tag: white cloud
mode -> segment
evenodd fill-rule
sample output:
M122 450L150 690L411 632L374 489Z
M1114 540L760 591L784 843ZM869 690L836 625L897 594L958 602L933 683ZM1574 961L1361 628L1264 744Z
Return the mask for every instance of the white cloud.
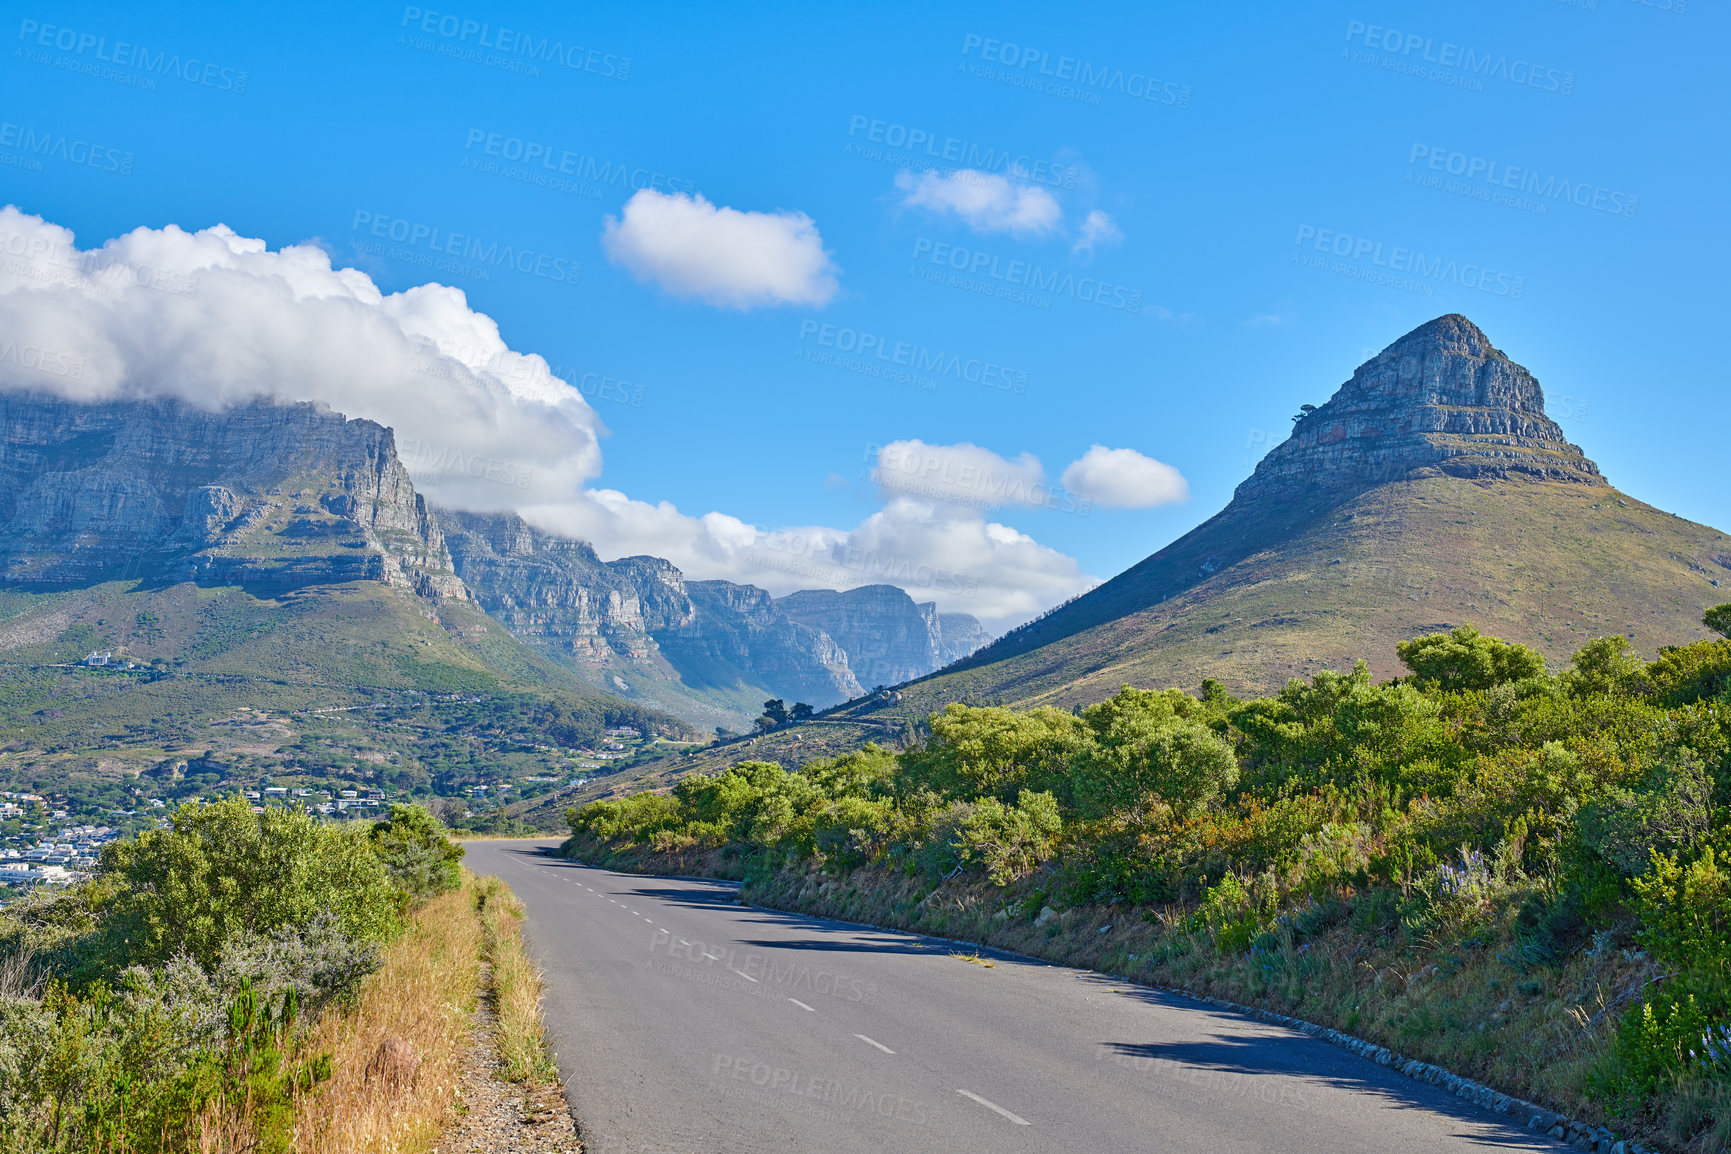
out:
M1277 327L1291 323L1296 317L1292 301L1287 300L1276 303L1266 312L1254 314L1243 321L1244 325L1252 327Z
M317 402L394 428L402 457L418 488L436 503L477 510L513 508L540 527L585 538L606 558L643 553L666 557L693 579L719 578L762 585L778 595L801 588L893 583L947 611L973 612L992 629L1005 629L1094 584L1074 560L982 515L993 504L1039 504L1043 471L1030 455L1009 461L978 447L898 442L906 453L929 453L940 464L917 463L934 496L889 488L882 508L853 528L766 529L716 510L696 516L592 484L601 473L600 420L574 387L552 375L542 357L509 349L492 318L471 310L462 291L433 283L386 295L362 271L332 267L327 252L306 244L274 251L221 225L201 231L139 229L85 253L70 231L7 207L0 213L0 351L0 389L54 393L78 401L171 396L211 410L258 398Z
M0 210L0 250L10 257L0 268L0 334L19 348L48 348L55 356L48 370L0 354L0 388L49 392L80 401L169 395L211 410L258 397L323 403L336 410L392 426L416 481L435 499L457 504L498 491L499 462L514 462L512 476L529 482L516 492L570 492L599 473L602 424L578 391L552 376L543 358L510 351L493 320L470 309L461 290L431 283L388 296L355 269L333 269L326 252L306 244L269 252L263 241L239 236L223 225L190 234L176 227L135 230L91 251L79 251L71 231L8 207Z
M804 525L766 531L721 513L690 517L667 502L651 505L611 490L589 490L582 500L519 509L525 518L543 529L591 540L604 557L646 554L667 558L692 579L722 579L758 585L778 596L803 588L847 588L880 583L899 585L918 602L935 601L941 611L972 613L994 631L1004 630L1096 584L1074 559L975 512L904 496L892 496L885 506L851 529Z
M1083 220L1078 236L1072 245L1072 252L1092 257L1096 247L1119 243L1124 239L1124 235L1110 215L1098 208L1089 212Z
M976 232L1042 235L1057 229L1062 219L1062 210L1056 198L1042 187L1017 183L1004 176L976 170L959 170L946 175L931 171L916 173L904 169L896 173L894 185L905 193L904 204L958 217Z
M742 211L710 203L702 195L666 194L642 188L625 204L622 217L607 216L601 243L610 260L631 272L639 281L652 282L674 296L742 310L761 306L790 305L823 306L839 291L837 272L814 221L804 213Z
M980 509L997 508L1006 505L1043 505L1053 497L1045 482L1043 467L1037 458L1025 452L1012 461L974 444L934 445L915 439L893 442L878 448L871 480L887 493L902 494L933 502Z
M1064 487L1101 505L1125 508L1142 508L1181 502L1188 498L1188 483L1177 469L1131 449L1112 449L1096 444L1064 470L1061 480Z

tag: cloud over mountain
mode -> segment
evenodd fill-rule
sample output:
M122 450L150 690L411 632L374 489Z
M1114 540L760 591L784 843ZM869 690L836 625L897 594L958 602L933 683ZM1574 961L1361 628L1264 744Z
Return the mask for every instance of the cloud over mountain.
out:
M942 450L950 473L927 476L933 491L887 490L881 508L853 528L765 529L718 510L694 515L601 486L603 424L576 388L552 374L544 358L510 349L493 319L471 308L462 290L433 283L385 294L363 271L333 267L328 253L313 245L268 246L221 225L196 232L141 228L85 251L67 229L7 206L0 212L0 389L49 393L79 401L172 396L212 410L256 397L315 402L393 427L404 464L428 498L452 507L482 511L512 508L542 528L587 538L606 557L645 553L666 557L692 577L752 582L775 592L889 582L1001 629L1093 584L1073 559L983 515L989 507L1037 503L1018 496L1043 474L1031 456L1012 462L967 445ZM1005 467L1021 485L970 503L957 499L984 474Z

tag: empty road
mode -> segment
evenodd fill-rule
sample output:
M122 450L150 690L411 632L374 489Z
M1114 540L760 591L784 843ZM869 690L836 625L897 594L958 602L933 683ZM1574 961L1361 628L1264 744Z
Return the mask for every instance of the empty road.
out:
M502 877L528 906L526 941L546 975L545 1013L568 1095L592 1154L720 1154L724 1152L1184 1152L1316 1151L1330 1154L1563 1149L1499 1116L1307 1036L1083 971L993 955L969 962L931 939L738 906L732 883L628 876L543 856L539 842L468 841L468 868Z

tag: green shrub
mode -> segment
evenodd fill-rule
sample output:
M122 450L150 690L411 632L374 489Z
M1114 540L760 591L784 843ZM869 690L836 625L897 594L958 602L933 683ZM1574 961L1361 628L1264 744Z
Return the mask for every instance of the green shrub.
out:
M1255 937L1273 923L1277 899L1271 879L1260 879L1250 888L1234 875L1228 874L1206 891L1198 910L1186 921L1186 928L1193 933L1206 933L1218 951L1225 953L1241 953L1247 951Z
M364 941L383 941L396 930L402 906L398 892L360 827L325 825L306 815L272 807L256 815L240 797L207 806L184 805L173 814L171 828L147 831L132 840L112 843L103 850L100 871L117 886L103 919L101 936L106 965L158 964L183 951L208 970L216 967L225 946L243 931L262 933L308 925L322 912L330 910L347 936Z
M1638 1113L1656 1091L1673 1086L1687 1068L1701 1064L1698 1057L1708 1026L1708 1018L1691 993L1680 1000L1665 1002L1642 1001L1625 1012L1618 1029L1614 1053L1594 1073L1589 1084L1591 1091L1621 1113Z
M1726 975L1731 958L1731 876L1720 864L1714 845L1707 845L1696 860L1688 861L1675 854L1668 856L1653 855L1649 873L1632 881L1643 924L1641 942L1654 956L1698 975Z
M1666 705L1681 706L1704 700L1722 699L1731 692L1731 640L1698 641L1688 645L1664 648L1644 672L1657 698Z
M1634 789L1611 787L1602 797L1583 807L1576 819L1584 844L1623 876L1633 878L1647 872L1654 854L1667 855L1692 849L1708 831L1711 785L1699 759L1686 751L1671 764L1652 769Z
M368 836L369 843L396 885L413 900L420 900L441 893L454 891L461 883L461 861L465 852L462 846L451 840L443 826L425 809L416 805L392 804L387 820L376 822Z
M680 822L680 805L676 799L664 794L644 792L620 798L594 802L568 812L568 819L574 833L586 834L606 843L622 846L644 843L655 832L672 828Z
M1642 663L1635 655L1627 637L1619 634L1591 640L1574 655L1571 667L1562 677L1570 692L1577 696L1626 692L1639 686L1643 670Z
M1462 625L1447 633L1431 634L1399 643L1396 654L1420 682L1430 682L1445 692L1463 690L1483 690L1499 684L1516 682L1543 674L1546 667L1543 656L1529 647L1505 642L1482 634L1473 625Z
M1024 876L1052 856L1062 831L1062 823L1056 801L1050 793L1022 790L1014 807L1006 806L994 798L984 798L959 825L956 846L965 862L982 867L993 884L1002 887Z
M1091 726L1096 726L1097 746L1079 757L1075 789L1079 809L1097 815L1139 806L1152 797L1184 815L1208 804L1237 783L1241 769L1228 742L1201 721L1179 718L1164 710L1114 708L1106 713L1084 712ZM1118 698L1107 704L1117 707Z
M292 1061L286 1053L298 1019L295 995L289 990L272 1006L244 982L227 1005L210 1003L207 988L192 992L130 979L118 993L99 983L82 996L52 985L22 1030L20 1014L0 1012L0 1055L9 1045L18 1051L27 1074L0 1091L0 1139L7 1149L122 1151L157 1154L214 1147L252 1149L261 1154L285 1154L292 1149L293 1100L331 1075L328 1056ZM243 1125L245 1134L212 1133L212 1124Z

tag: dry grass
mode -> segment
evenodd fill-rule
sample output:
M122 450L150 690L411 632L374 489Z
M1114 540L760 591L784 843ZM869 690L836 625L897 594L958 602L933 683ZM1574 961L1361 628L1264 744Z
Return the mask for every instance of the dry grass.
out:
M478 881L466 874L462 890L435 898L413 914L408 931L386 950L383 968L367 980L356 1013L326 1015L308 1041L308 1051L331 1053L334 1073L330 1081L303 1101L297 1113L294 1145L298 1154L397 1153L428 1149L437 1139L455 1103L460 1071L467 1057L485 938L474 912ZM400 1080L367 1071L389 1040L409 1043L420 1062L412 1077Z
M488 983L496 1019L496 1032L504 1076L511 1080L539 1086L558 1084L558 1073L547 1042L541 1008L542 974L525 953L522 940L523 905L498 878L489 877L478 880L474 903L482 925L489 968Z

